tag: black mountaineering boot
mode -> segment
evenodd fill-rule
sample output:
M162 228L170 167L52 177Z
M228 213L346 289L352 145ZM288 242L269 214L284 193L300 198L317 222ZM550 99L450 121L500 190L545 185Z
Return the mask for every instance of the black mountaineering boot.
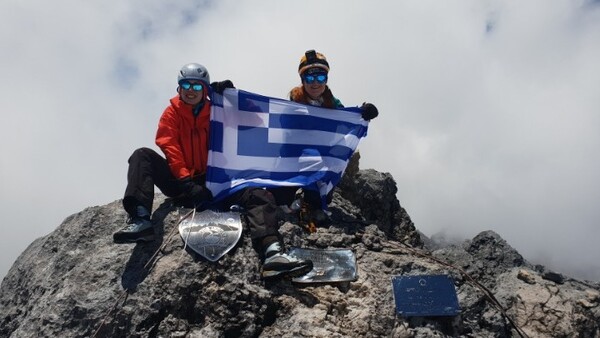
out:
M147 242L153 241L155 236L153 226L149 214L145 208L140 206L138 208L138 213L136 216L130 217L125 228L113 234L113 241L116 243L124 243Z
M266 257L262 268L262 279L270 279L288 277L297 277L305 274L312 270L314 264L309 260L304 260L294 256L282 252L280 244L276 241L267 248L265 256Z

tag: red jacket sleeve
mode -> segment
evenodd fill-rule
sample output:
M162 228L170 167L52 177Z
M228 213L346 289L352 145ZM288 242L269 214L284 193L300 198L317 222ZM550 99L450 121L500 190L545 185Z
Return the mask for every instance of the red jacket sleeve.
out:
M184 154L180 142L180 122L178 121L178 117L172 106L170 106L165 109L160 119L156 136L156 144L158 145L165 155L172 173L177 178L183 178L191 175L191 173L186 166Z

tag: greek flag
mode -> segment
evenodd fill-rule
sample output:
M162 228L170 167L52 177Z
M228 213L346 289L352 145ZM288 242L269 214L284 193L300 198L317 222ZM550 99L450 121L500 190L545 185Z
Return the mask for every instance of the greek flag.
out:
M263 96L235 89L227 89L222 96L217 94L213 94L210 127L210 136L206 185L218 201L246 187L270 187L295 186L318 191L322 197L326 196L340 180L350 157L356 149L361 138L366 136L368 123L362 119L359 108L329 109L304 105L285 100Z

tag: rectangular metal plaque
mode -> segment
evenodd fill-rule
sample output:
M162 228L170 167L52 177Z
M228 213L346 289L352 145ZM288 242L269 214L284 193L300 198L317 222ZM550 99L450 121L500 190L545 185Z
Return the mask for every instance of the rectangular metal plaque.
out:
M357 278L357 272L356 259L354 253L349 249L316 249L290 248L289 254L296 256L303 259L310 259L313 263L313 269L308 273L302 276L291 279L293 282L302 283L322 283L355 281Z
M455 316L460 314L460 309L453 280L448 275L422 275L420 276L396 276L392 277L392 281L393 291L397 314L404 317L449 316Z

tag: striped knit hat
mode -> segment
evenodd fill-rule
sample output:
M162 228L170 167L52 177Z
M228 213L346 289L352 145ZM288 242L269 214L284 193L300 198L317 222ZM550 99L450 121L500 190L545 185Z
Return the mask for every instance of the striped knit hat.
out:
M329 65L324 55L314 50L308 50L302 57L299 65L298 72L301 76L307 69L316 67L325 70L325 72L329 72Z

